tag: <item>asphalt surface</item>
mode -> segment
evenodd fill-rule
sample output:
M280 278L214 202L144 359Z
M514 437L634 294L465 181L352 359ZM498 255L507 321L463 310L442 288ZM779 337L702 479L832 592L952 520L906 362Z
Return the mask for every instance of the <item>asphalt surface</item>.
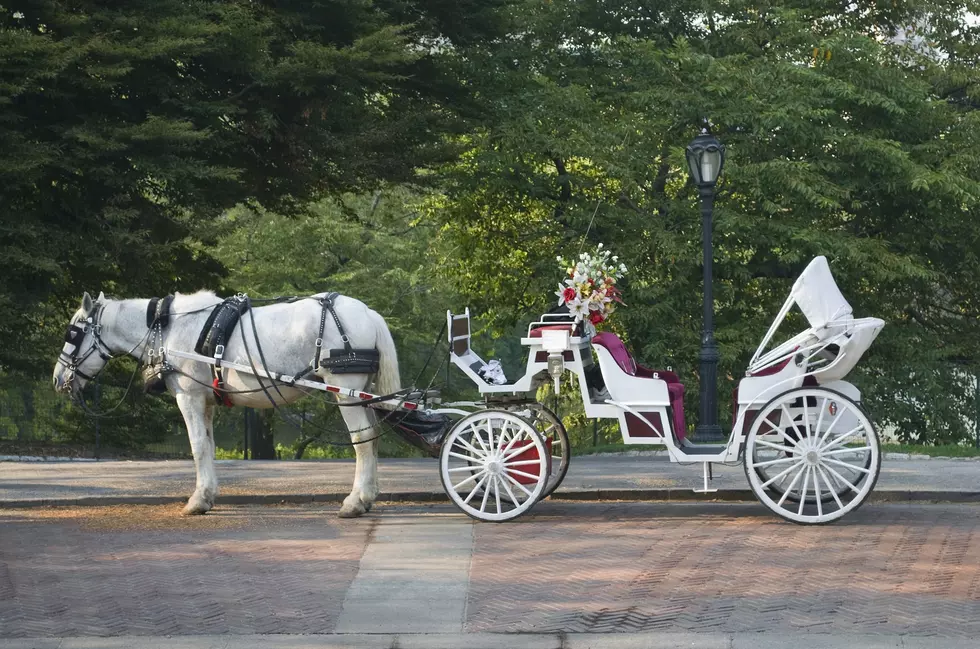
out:
M40 505L160 504L185 501L193 491L195 480L193 461L0 462L0 507ZM586 500L754 500L741 466L713 465L714 479L710 486L720 491L707 497L692 492L702 481L701 465L683 466L669 462L666 457L586 456L572 458L566 479L552 498ZM354 460L294 461L228 461L217 461L219 488L218 504L236 504L281 502L339 502L350 490L354 472ZM921 501L980 502L980 460L922 460L885 458L871 501ZM441 486L436 459L381 459L378 466L382 500L398 502L443 501L447 499Z

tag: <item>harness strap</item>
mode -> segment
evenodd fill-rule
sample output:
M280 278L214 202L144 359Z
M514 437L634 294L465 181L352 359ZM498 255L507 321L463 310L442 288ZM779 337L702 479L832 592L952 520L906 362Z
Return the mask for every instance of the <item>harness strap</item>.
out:
M313 365L314 370L320 366L320 360L326 317L328 310L331 315L337 327L339 333L344 344L345 352L350 353L353 351L348 337L334 308L333 302L340 293L331 292L321 299L322 310L319 336L316 342L316 350L315 359Z
M166 328L169 324L170 308L175 296L171 294L163 298L151 298L147 308L146 317L146 324L148 328L158 325L162 328Z

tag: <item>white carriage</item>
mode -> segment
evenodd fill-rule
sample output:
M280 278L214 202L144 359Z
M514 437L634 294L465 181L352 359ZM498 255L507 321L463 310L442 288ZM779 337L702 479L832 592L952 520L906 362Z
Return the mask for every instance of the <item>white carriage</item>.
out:
M431 411L459 416L439 447L440 474L449 497L463 512L479 520L504 521L520 516L557 488L566 473L571 449L562 422L536 402L537 389L547 380L557 381L565 371L573 374L579 387L586 417L617 419L625 444L665 446L672 462L702 463L706 493L710 464L744 462L745 473L757 498L778 516L799 523L827 523L860 507L876 484L880 466L880 449L876 429L860 405L860 390L843 380L878 335L885 322L876 318L856 319L834 280L825 257L815 257L798 279L751 361L733 396L733 428L725 444L694 444L688 439L684 413L684 386L672 371L654 370L638 365L617 335L606 332L590 335L564 315L550 314L531 324L521 343L529 349L525 374L514 383L498 384L486 381L479 371L487 365L471 347L469 309L458 315L447 313L451 361L477 385L485 400L474 413L450 408ZM768 350L777 331L795 304L802 312L810 327Z

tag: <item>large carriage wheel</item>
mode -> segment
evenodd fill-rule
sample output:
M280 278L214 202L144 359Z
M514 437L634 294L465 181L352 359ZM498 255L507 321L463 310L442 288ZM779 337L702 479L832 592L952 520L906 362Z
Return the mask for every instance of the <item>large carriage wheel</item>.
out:
M549 480L551 457L543 438L528 421L510 412L495 410L485 410L468 415L455 424L444 441L440 454L440 474L445 491L456 506L468 515L478 520L499 522L513 519L529 510L541 496Z
M841 393L824 388L802 388L790 390L774 398L762 408L752 425L745 443L745 471L751 487L758 499L777 515L794 522L810 524L831 522L858 508L873 489L880 471L880 451L878 435L872 423L859 405Z

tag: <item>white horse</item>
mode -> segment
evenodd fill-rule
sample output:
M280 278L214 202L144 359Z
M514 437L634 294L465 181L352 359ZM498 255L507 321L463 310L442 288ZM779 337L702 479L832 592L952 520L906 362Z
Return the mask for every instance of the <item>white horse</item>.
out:
M54 368L54 389L77 400L85 384L99 373L113 355L127 354L144 363L148 358L148 330L146 317L150 299L108 300L102 292L95 301L85 292L79 309L71 318L64 347ZM247 350L257 368L262 368L258 353L259 344L270 371L294 376L312 364L323 311L317 299L303 299L289 303L277 303L253 308L244 313L226 343L223 360L250 366L240 327L246 336ZM166 388L175 397L187 428L197 473L196 489L183 510L184 515L204 514L213 507L218 490L214 463L215 451L212 422L216 404L212 389L211 369L206 363L169 356L166 360L179 371L165 374ZM373 379L377 394L390 394L401 389L395 345L383 317L356 299L339 295L333 305L353 348L376 348L380 355L378 374L332 374L319 367L315 373L329 384L364 391ZM379 492L377 473L378 428L374 413L366 407L341 407L341 411L353 442L376 439L355 445L356 465L352 491L344 500L339 516L356 517L370 510ZM169 323L163 331L166 349L192 352L213 307L223 301L212 292L202 291L194 294L174 296ZM223 380L233 405L257 408L272 408L272 403L253 375L223 369ZM262 382L277 404L290 403L305 394L300 390L263 378ZM323 357L328 350L344 347L332 317L326 317L322 343ZM253 334L253 316L258 342Z

